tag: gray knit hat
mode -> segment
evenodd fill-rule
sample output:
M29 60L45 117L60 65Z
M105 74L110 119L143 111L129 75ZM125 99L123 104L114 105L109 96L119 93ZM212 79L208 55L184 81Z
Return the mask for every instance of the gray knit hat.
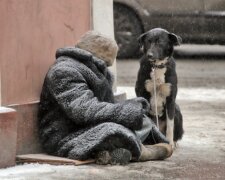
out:
M90 52L95 56L106 62L107 66L111 66L113 63L117 55L118 49L118 47L116 41L111 38L101 34L99 32L93 31L88 31L88 32L84 34L75 46L82 49L86 50Z

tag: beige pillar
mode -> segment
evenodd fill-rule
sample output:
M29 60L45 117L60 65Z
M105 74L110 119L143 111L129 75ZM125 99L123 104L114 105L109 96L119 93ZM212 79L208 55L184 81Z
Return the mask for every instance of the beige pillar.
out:
M113 13L113 0L92 0L92 24L93 30L95 30L101 33L111 37L114 38L114 32ZM116 68L116 59L112 67L110 67L110 69L113 73L115 77L114 87L114 91L116 91L116 73L117 75Z

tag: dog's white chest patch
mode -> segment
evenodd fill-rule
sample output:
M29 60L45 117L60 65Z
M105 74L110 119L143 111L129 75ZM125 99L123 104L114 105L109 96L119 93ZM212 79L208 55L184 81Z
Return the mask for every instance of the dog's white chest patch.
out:
M170 94L171 88L171 84L169 83L165 83L165 78L166 66L165 68L157 69L154 70L156 71L152 71L150 75L151 79L146 80L145 85L146 91L147 91L151 94L150 103L151 107L150 110L150 114L152 115L156 115L156 104L157 106L158 115L161 116L163 113L163 107L166 102L166 96L167 98ZM156 100L158 101L155 101L154 94L154 89L156 89ZM155 80L155 84L156 88L154 88L154 82Z

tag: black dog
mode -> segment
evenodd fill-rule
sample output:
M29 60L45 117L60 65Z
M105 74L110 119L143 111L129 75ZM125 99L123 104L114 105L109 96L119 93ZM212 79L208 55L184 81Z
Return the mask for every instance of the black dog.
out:
M144 54L140 62L140 67L137 78L135 90L138 97L143 97L149 101L151 106L150 107L149 115L156 123L156 113L157 111L160 131L165 134L170 143L175 146L177 141L182 138L183 132L183 119L179 107L176 103L177 87L177 83L176 66L174 58L172 57L173 53L174 46L181 44L181 38L178 36L163 29L159 28L155 28L141 35L138 40L140 44L143 49Z

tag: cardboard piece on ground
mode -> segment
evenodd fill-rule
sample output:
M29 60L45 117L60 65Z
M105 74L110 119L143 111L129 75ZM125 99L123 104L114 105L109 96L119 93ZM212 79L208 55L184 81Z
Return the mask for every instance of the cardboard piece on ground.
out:
M23 155L18 155L17 154L16 159L18 163L39 163L43 164L43 163L47 164L56 165L80 165L93 163L95 161L92 159L83 161L70 159L61 157L53 156L45 154L25 154Z

